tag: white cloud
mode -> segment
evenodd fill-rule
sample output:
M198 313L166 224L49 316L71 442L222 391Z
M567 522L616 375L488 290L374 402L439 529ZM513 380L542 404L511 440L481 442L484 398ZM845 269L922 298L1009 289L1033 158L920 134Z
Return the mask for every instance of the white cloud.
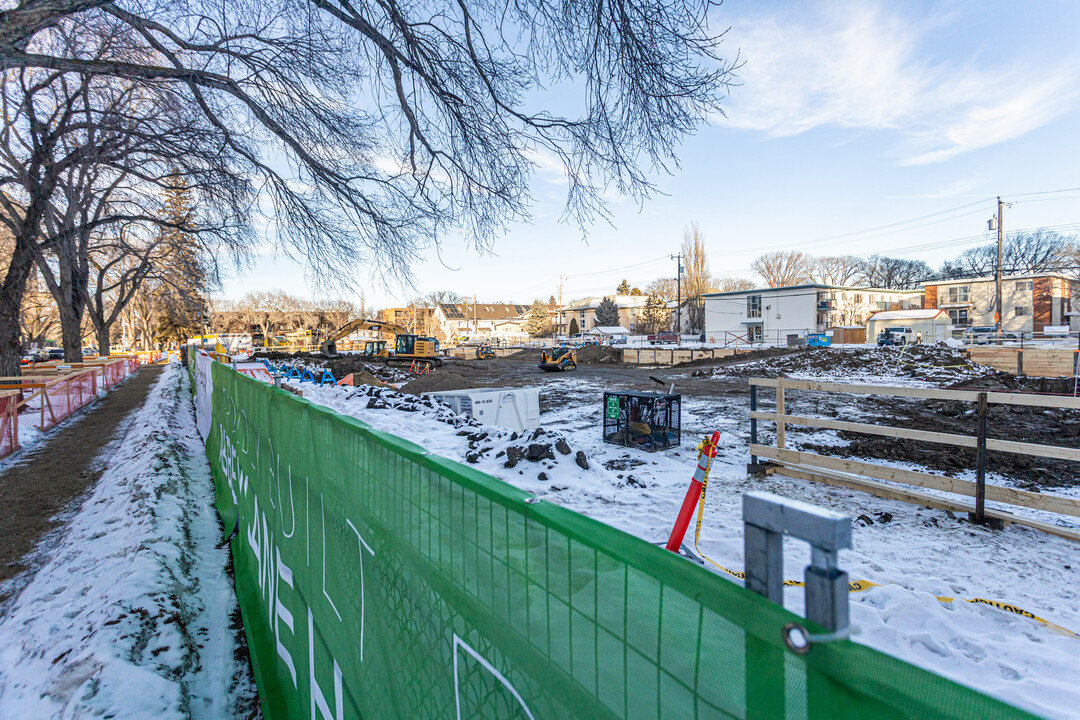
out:
M821 126L902 132L908 142L904 164L928 164L1020 136L1063 115L1075 106L1078 63L1076 54L1049 65L1024 56L1023 48L1010 49L1017 57L995 56L995 65L932 57L933 51L947 52L952 48L930 42L931 33L952 21L946 16L920 22L893 13L877 3L840 4L823 2L811 17L750 18L734 23L728 39L739 47L745 64L740 71L742 85L733 91L726 119L717 119L719 124L763 132L772 137L793 136Z

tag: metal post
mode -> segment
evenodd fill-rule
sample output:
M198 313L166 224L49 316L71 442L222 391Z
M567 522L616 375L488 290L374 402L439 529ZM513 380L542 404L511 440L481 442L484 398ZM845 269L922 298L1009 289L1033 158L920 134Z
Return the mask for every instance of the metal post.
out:
M756 385L750 385L751 433L751 444L755 446L758 442L758 420L751 415L758 409L757 399L758 389ZM751 463L747 465L747 471L749 475L760 477L765 476L765 463L759 463L757 455L751 455Z
M786 423L778 416L776 423L776 443L779 450L785 449L786 437ZM779 378L776 393L776 414L782 417L785 413L785 401L784 394L783 379Z
M986 461L987 392L980 392L978 396L977 435L977 456L976 460L977 466L976 492L974 522L981 524L985 523L985 483Z

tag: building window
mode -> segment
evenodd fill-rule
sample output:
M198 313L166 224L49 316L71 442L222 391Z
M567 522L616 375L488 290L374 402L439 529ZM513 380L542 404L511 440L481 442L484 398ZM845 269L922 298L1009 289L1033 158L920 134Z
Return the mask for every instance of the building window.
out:
M1014 308L1014 314L1017 316L1027 316L1031 314L1031 308L1024 306L1018 306Z
M853 302L856 304L862 304L863 300L863 295L860 293L855 293L853 296Z
M1014 287L1016 292L1029 292L1033 291L1034 287L1034 281L1016 281Z
M966 309L953 309L947 310L953 325L969 325L968 310Z
M747 318L761 318L761 295L752 295L747 297Z
M753 343L762 342L763 332L763 325L749 325L747 328L747 334L748 342Z
M969 286L949 286L949 303L954 303L969 302Z

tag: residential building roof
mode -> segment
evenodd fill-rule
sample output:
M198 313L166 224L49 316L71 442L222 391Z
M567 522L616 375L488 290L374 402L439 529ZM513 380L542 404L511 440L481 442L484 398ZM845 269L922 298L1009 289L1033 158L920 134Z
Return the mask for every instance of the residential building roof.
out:
M629 335L630 331L624 327L618 326L595 326L585 334L610 335Z
M907 310L885 311L878 312L871 316L868 320L895 320L908 319L912 320L923 319L932 319L941 315L948 317L948 313L940 309L917 309L915 310Z
M497 304L483 303L479 304L465 303L452 304L448 303L441 303L439 307L448 319L470 320L474 318L478 320L500 320L518 317L523 315L529 311L530 306L514 304Z
M614 295L602 297L589 297L573 301L568 304L563 306L562 311L568 311L596 309L599 305L606 297L612 299L619 309L639 307L644 307L648 299L649 295Z
M722 292L704 293L702 297L734 296L760 294L770 292L776 292L813 289L824 290L836 290L883 293L917 293L922 291L915 289L891 289L855 286L843 286L811 283L801 285L743 290Z
M923 283L923 287L931 285L936 286L940 285L955 284L978 282L993 282L997 280L995 275L986 276L962 278L928 281ZM1004 275L1001 280L1006 281L1050 277L1067 280L1073 280L1068 276L1059 272L1048 271L1049 272Z

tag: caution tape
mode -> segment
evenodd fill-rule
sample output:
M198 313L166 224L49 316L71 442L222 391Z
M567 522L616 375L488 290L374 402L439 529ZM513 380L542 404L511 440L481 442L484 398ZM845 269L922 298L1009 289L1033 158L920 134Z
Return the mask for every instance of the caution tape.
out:
M1037 621L1058 634L1080 639L1080 635L1070 630L1015 605L995 600L980 598L959 598L943 596L935 596L937 600L943 603L962 602L985 605ZM730 570L711 559L698 547L703 519L709 472L713 458L709 457L705 470L698 507L694 540L694 549L700 557L718 569L731 576L745 580L745 572ZM848 582L849 593L863 592L883 585L866 580L857 580ZM783 587L804 587L806 582L795 580L783 580ZM698 446L699 452L704 444Z

